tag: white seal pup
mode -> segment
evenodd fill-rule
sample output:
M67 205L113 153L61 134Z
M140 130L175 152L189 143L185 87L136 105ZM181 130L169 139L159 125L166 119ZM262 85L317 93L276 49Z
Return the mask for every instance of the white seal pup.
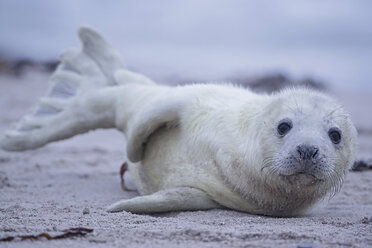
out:
M307 89L288 89L272 95L258 95L248 90L230 85L199 84L174 87L158 85L146 77L127 70L118 53L99 35L89 28L80 28L79 35L83 45L82 50L69 50L61 56L59 65L50 80L50 87L45 97L41 98L35 109L2 137L1 146L4 150L18 151L40 147L50 142L64 139L98 128L116 128L125 134L127 142L128 170L141 196L118 202L108 207L108 211L127 211L135 213L149 213L182 210L198 210L224 207L255 214L286 216L300 214L326 196L335 194L339 189L346 174L353 161L356 139L356 131L348 115L339 103L324 94Z

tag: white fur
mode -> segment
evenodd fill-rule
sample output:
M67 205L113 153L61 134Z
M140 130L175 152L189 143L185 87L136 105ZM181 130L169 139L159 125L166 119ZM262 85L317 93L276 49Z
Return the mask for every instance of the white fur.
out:
M43 110L32 114L20 123L16 129L6 134L1 141L1 146L7 150L22 150L34 148L96 128L116 128L123 132L128 141L129 171L141 197L121 201L109 207L109 211L156 212L179 210L192 210L225 207L252 213L274 215L292 215L302 212L328 194L337 191L348 168L353 161L356 133L348 115L338 103L323 94L306 89L288 89L275 95L257 95L248 90L228 85L200 84L176 87L160 86L144 76L125 69L116 51L94 31L84 28L79 31L83 46L82 51L69 53L62 56L62 62L52 78L50 94L37 105ZM322 179L321 183L309 184L308 176L298 176L284 163L295 147L304 142L319 145L326 160L323 167L313 172ZM278 122L284 118L292 118L295 127L287 137L278 137L276 129ZM343 135L342 143L336 146L331 143L327 135L328 129L334 126L341 128ZM65 84L59 85L60 79L64 79ZM285 179L284 175L289 175L290 179Z

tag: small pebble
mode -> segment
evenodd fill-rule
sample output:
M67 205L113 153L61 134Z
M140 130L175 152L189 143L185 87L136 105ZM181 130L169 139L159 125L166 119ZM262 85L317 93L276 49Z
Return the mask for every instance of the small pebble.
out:
M89 207L88 209L87 207L83 209L83 214L89 214L90 212Z
M372 217L368 218L369 217L364 217L361 222L364 224L368 224L372 222Z

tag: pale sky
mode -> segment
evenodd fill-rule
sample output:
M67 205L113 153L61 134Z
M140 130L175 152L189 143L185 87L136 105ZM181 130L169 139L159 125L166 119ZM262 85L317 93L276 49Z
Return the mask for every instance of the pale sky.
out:
M171 0L149 1L49 0L0 0L0 55L12 57L29 58L38 60L55 59L66 48L79 45L76 35L77 28L83 24L96 28L119 49L129 67L156 78L168 77L172 75L193 79L217 79L242 75L258 75L269 72L283 72L295 78L311 76L330 83L335 87L357 90L372 90L372 1L330 0L317 1L291 0L274 1L260 0L249 1L241 0L224 1L212 0L199 0L177 1Z

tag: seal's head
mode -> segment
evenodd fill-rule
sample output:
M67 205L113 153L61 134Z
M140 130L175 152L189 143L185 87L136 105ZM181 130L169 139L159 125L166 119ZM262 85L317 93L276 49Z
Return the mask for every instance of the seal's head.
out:
M333 195L340 189L344 177L354 159L356 136L356 131L348 114L337 101L321 93L306 89L287 89L275 95L269 96L267 102L256 116L256 144L259 144L259 149L254 153L254 157L250 159L250 164L255 163L261 164L257 178L259 178L253 187L261 191L261 195L253 196L261 207L267 208L265 214L282 215L292 215L303 211L327 195Z

